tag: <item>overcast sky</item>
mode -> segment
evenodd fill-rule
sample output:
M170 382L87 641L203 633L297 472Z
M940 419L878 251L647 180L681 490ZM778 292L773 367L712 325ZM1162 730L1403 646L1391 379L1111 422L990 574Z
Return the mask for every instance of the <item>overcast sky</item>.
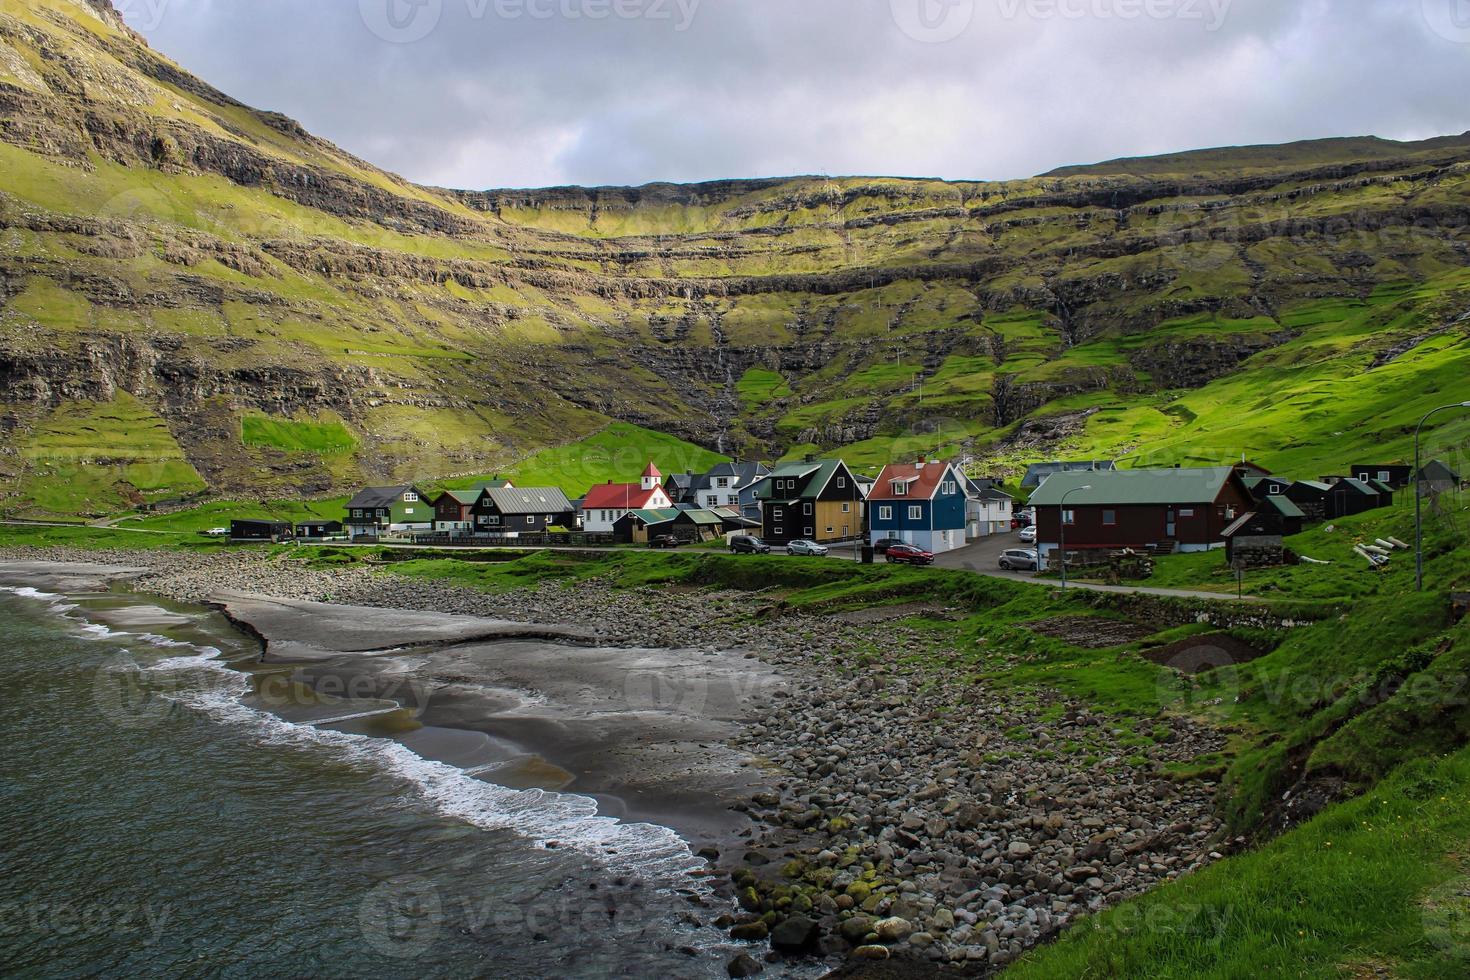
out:
M292 116L314 133L418 182L465 188L632 183L820 173L1000 179L1029 176L1064 164L1209 146L1366 134L1409 140L1470 130L1470 0L113 0L128 20L159 50L237 99Z

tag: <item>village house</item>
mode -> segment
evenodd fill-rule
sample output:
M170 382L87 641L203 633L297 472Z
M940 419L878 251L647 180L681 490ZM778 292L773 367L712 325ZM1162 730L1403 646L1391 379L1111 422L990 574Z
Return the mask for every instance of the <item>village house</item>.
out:
M430 531L434 522L434 509L424 492L412 485L389 487L370 487L362 489L349 500L346 506L347 515L344 524L350 537L377 536L389 532Z
M551 527L571 528L574 523L574 507L560 488L546 487L525 488L488 488L481 493L472 508L475 533L516 537L522 534L539 534Z
M749 493L748 501L753 502L753 487L762 478L769 474L770 470L762 464L755 462L738 463L729 462L718 464L702 476L690 502L704 509L725 506L739 507L743 504L742 493Z
M247 543L277 543L295 538L295 530L292 524L287 522L268 520L238 519L230 522L229 538L232 542Z
M1013 497L1000 488L998 481L987 479L965 479L967 501L966 512L966 536L972 539L1010 531L1013 519Z
M1418 476L1419 494L1430 495L1454 491L1461 486L1461 476L1443 461L1436 459L1423 466Z
M1413 470L1412 465L1402 464L1354 464L1351 468L1351 472L1355 478L1366 483L1374 480L1387 485L1396 491L1406 488L1412 480Z
M611 533L617 521L632 510L671 508L674 503L662 487L662 476L651 460L637 484L609 482L591 487L582 501L581 514L583 530L589 533Z
M891 464L883 468L868 499L870 539L874 541L885 538L897 538L908 544L936 553L946 552L963 546L966 540L968 499L965 478L952 463L939 461L922 461L912 464Z
M1319 482L1327 485L1328 489L1323 498L1324 504L1323 517L1330 520L1358 514L1386 505L1382 495L1387 492L1387 503L1391 503L1392 494L1353 478L1325 476Z
M1285 491L1285 496L1300 508L1309 522L1319 522L1326 519L1328 506L1327 498L1331 490L1331 485L1320 481L1306 480L1298 480L1291 483Z
M676 507L638 509L625 513L615 521L612 531L614 541L621 544L644 543L657 534L672 533L667 526L681 513Z
M339 521L317 521L298 523L296 527L296 537L306 539L323 539L341 536L344 532L344 524Z
M843 461L830 459L780 464L758 484L757 494L760 504L762 536L768 543L780 545L795 539L822 541L845 540L860 536L863 529L863 495L851 471Z
M1284 495L1267 495L1264 499L1257 498L1257 511L1279 521L1282 536L1290 536L1301 533L1304 528L1305 514L1296 504Z
M1258 502L1274 496L1283 496L1292 484L1292 480L1275 476L1246 476L1242 479L1244 484Z
M1155 469L1056 473L1047 478L1030 499L1036 511L1038 551L1045 557L1060 547L1064 524L1067 551L1135 549L1202 551L1225 546L1224 530L1256 506L1236 468L1228 467Z
M1242 569L1277 566L1283 564L1285 556L1284 531L1282 522L1278 512L1270 508L1264 507L1259 510L1245 513L1222 532L1226 545L1226 561L1230 566Z
M449 490L439 495L433 502L434 512L434 531L457 536L471 533L474 526L473 509L484 490Z

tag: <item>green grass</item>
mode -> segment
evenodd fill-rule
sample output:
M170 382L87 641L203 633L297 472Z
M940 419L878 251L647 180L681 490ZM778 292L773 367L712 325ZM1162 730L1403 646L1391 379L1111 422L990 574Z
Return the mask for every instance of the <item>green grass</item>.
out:
M1449 756L1414 760L1366 796L1344 804L1255 851L1230 858L1075 926L1055 944L1034 951L1005 974L1009 979L1112 976L1172 978L1323 977L1369 974L1376 967L1401 977L1459 977L1470 971L1470 869L1463 852L1470 835L1470 749Z
M636 483L650 459L666 477L677 472L703 472L728 458L677 438L627 423L616 422L582 440L541 451L510 467L503 473L520 486L551 486L560 488L572 498L583 496L591 485L610 481ZM451 488L473 485L474 479L450 481Z
M785 378L777 372L762 368L754 367L747 370L736 383L736 390L743 408L747 412L754 412L774 400L790 396L792 392Z
M303 421L275 418L252 413L242 417L242 442L248 446L264 446L288 452L324 455L339 455L352 452L357 447L357 440L347 429L340 419L324 421Z

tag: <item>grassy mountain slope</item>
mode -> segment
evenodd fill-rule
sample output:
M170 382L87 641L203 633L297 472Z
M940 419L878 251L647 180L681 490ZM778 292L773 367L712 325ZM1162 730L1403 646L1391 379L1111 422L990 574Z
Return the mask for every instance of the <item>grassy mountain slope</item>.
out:
M245 107L185 72L125 29L105 0L10 0L0 11L0 465L0 508L18 512L99 513L197 492L258 496L334 493L358 480L451 478L500 471L548 447L575 445L620 420L720 453L776 457L841 447L868 466L920 451L963 451L1002 471L1039 452L1179 461L1256 457L1276 467L1330 468L1355 455L1402 457L1413 415L1470 364L1470 141L1455 137L1411 145L1364 139L1213 151L1066 170L1030 180L994 182L812 177L627 188L451 191L415 186L313 137L286 117ZM51 452L75 405L124 414L128 397L163 426L98 436L85 453L118 475L85 499L49 494L77 442ZM127 467L141 457L192 467L134 480Z

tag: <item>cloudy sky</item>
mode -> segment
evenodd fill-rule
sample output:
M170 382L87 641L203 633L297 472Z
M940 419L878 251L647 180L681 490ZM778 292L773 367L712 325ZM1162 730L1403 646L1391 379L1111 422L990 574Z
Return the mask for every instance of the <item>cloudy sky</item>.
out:
M281 111L352 152L419 182L466 188L627 183L820 173L1003 179L1026 176L1070 163L1207 146L1366 134L1409 140L1470 130L1470 0L113 0L151 44L218 87L257 107Z

